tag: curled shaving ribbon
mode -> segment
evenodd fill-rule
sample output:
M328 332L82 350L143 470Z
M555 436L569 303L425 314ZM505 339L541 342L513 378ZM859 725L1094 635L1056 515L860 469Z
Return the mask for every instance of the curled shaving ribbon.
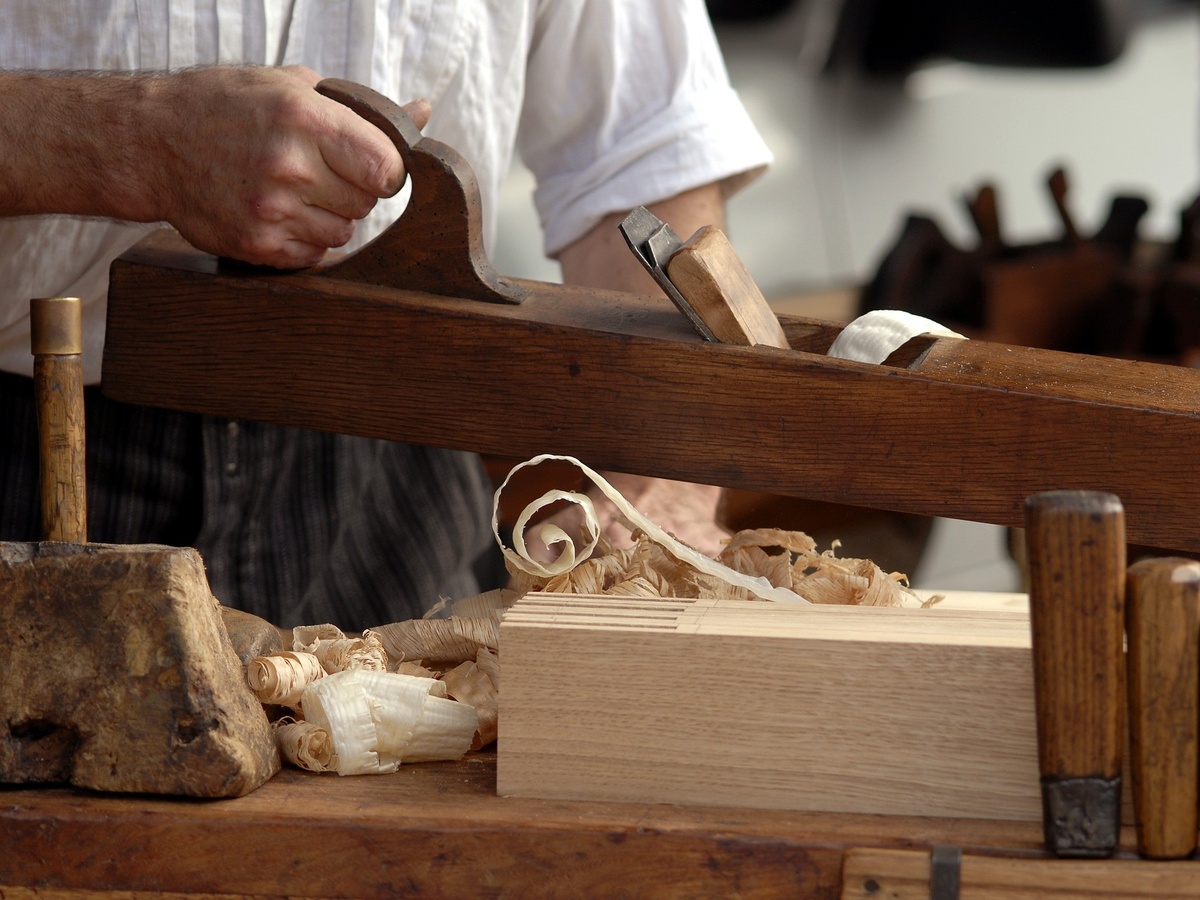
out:
M589 558L599 541L600 525L593 503L585 494L555 489L547 492L524 509L514 524L513 548L506 547L499 533L499 498L515 472L548 460L566 461L578 467L597 488L617 507L627 526L635 527L677 559L704 573L745 589L764 600L797 603L809 602L790 590L773 586L765 578L749 576L731 569L682 543L645 517L600 475L578 460L569 456L542 454L514 467L496 492L493 508L492 525L494 535L506 559L527 574L548 578L565 573ZM552 523L543 524L537 534L549 549L560 548L555 560L544 564L530 557L524 538L524 532L531 517L546 506L561 499L580 506L584 514L585 546L578 550L568 534L560 527Z

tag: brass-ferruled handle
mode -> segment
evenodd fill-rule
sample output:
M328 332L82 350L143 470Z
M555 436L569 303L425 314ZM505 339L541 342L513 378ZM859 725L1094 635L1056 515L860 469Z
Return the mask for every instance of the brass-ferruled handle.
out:
M85 419L83 394L81 301L77 298L35 298L30 301L31 327L31 347L34 357L34 381L39 437L41 504L43 533L46 540L79 543L87 541L87 522L85 459Z
M1132 785L1139 854L1150 859L1176 859L1190 856L1197 845L1198 750L1200 733L1200 562L1179 558L1143 559L1129 567L1127 579L1128 682Z
M1126 548L1123 506L1115 495L1090 491L1050 491L1026 499L1026 534L1038 742L1045 834L1048 848L1060 856L1102 857L1113 853L1119 836L1121 778L1124 743L1124 619Z

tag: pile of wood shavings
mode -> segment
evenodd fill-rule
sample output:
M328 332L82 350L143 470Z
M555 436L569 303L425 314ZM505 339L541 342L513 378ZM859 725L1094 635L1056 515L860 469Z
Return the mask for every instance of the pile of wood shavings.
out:
M739 531L715 560L706 557L646 519L598 474L572 457L542 455L514 468L497 493L492 528L503 549L513 588L522 594L531 591L589 594L616 594L639 597L756 599L786 602L881 606L924 606L901 573L886 574L870 560L836 557L837 544L825 552L817 552L815 542L805 533L771 529ZM628 550L613 549L604 539L592 504L587 495L553 490L529 505L517 520L511 550L502 543L497 522L500 494L517 471L549 459L574 463L613 504L635 542ZM562 500L578 505L584 515L582 552L556 525L542 526L542 542L559 550L559 556L548 563L530 557L522 532L532 515L550 503Z
M473 661L458 663L457 658L468 652L469 641L449 640L445 651L428 653L432 661L455 657L455 664L434 670L403 660L403 650L391 658L379 635L369 630L360 637L345 636L335 625L301 626L293 630L293 649L255 658L247 667L247 680L258 699L267 707L286 707L290 712L272 723L278 748L289 763L314 772L337 772L344 775L389 772L407 761L460 758L468 749L481 747L495 740L496 687L488 673L496 670L495 653L485 648L471 650ZM496 641L483 618L459 617L494 647ZM490 707L490 723L481 719Z
M737 532L715 561L732 570L792 592L811 603L874 606L929 606L937 600L923 601L910 589L903 573L885 573L872 560L836 557L837 546L819 553L813 540L805 533L775 529L753 529ZM740 584L733 584L709 572L702 572L675 557L644 534L634 532L634 545L627 549L612 549L602 538L596 555L567 572L550 577L538 576L509 565L513 588L521 595L534 590L555 593L617 595L644 598L670 598L760 600L759 595Z
M375 653L379 652L389 672L434 679L445 686L447 697L475 708L479 722L470 749L478 749L494 741L497 733L499 677L499 626L504 611L528 592L626 596L651 599L710 598L849 605L926 607L940 598L924 602L908 588L906 575L884 572L870 560L836 557L837 544L822 553L805 533L775 529L744 530L734 535L716 560L705 557L645 519L598 474L572 458L542 456L516 467L513 471L549 458L573 461L620 510L635 542L627 549L615 549L601 534L591 502L585 495L553 490L529 506L518 520L513 550L501 543L511 580L509 589L491 591L451 603L445 598L421 619L379 626L364 633L365 646L351 646L331 625L296 633L296 649L319 652L327 666L335 659L378 669ZM528 555L522 533L529 518L539 509L559 499L578 504L585 512L583 548L553 526L541 534L544 544L559 547L559 556L547 564ZM330 767L330 748L324 737L289 719L280 726L280 742L288 759L307 768ZM496 492L496 509L503 489Z

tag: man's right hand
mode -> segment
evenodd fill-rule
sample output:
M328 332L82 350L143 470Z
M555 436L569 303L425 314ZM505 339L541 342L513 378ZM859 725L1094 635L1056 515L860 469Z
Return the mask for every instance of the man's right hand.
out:
M0 215L55 213L103 216L132 221L167 221L199 249L253 263L289 268L315 264L330 247L342 246L352 237L355 221L366 215L379 198L393 195L404 183L404 170L398 151L381 131L342 105L315 92L320 76L306 68L211 67L147 76L0 73L0 92L8 117L0 125L0 149L7 163L0 175ZM427 102L410 103L406 110L422 128L430 115Z

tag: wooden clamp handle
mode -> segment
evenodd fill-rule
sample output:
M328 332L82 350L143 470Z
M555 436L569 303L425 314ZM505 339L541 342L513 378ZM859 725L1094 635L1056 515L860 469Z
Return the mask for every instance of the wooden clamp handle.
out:
M316 86L319 93L343 104L384 132L397 146L413 186L408 207L398 221L353 255L317 270L328 277L449 296L494 302L520 303L528 290L498 274L488 259L483 245L480 191L472 168L458 152L438 141L425 137L399 105L365 86L339 79L325 79Z
M1123 506L1113 494L1088 491L1050 491L1026 499L1026 531L1039 760L1047 847L1060 856L1106 857L1115 849L1119 835L1121 772L1124 732L1124 658L1123 641L1126 545Z
M1200 562L1179 558L1143 559L1130 567L1127 574L1128 678L1132 783L1139 854L1149 858L1168 859L1189 857L1197 845L1198 733L1200 723Z
M79 298L38 298L31 300L31 347L34 358L34 381L39 438L42 528L46 540L79 543L86 542L85 418L83 397L81 304Z

